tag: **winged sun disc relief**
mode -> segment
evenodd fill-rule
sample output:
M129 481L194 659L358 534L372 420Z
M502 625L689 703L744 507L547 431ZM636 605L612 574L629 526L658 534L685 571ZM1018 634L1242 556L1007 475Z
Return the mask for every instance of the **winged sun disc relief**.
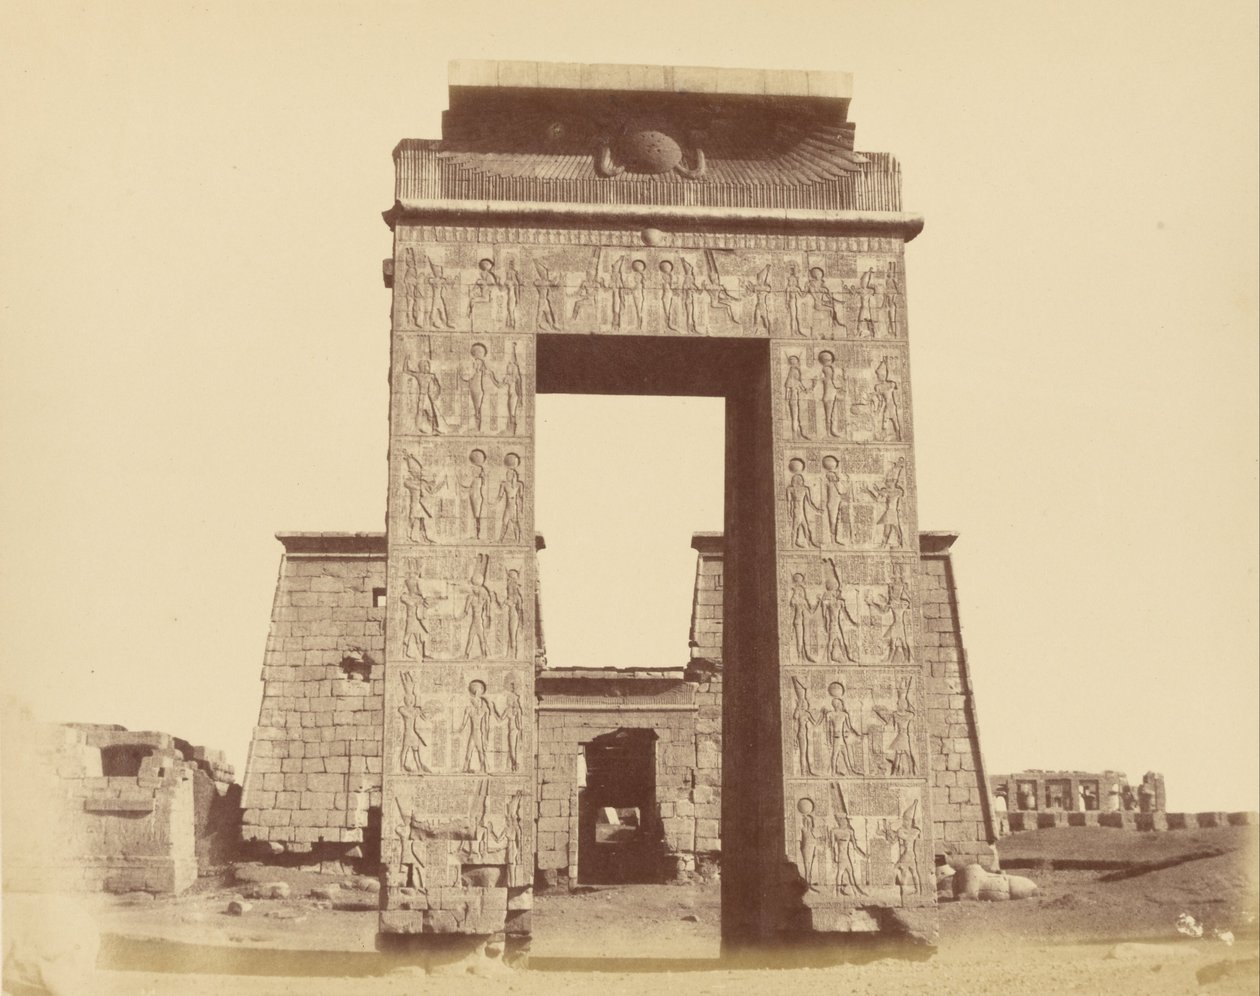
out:
M696 145L692 155L694 166L687 166L684 151L679 142L659 128L641 122L626 125L620 133L611 139L602 137L596 160L596 169L600 176L607 178L615 177L627 172L635 174L658 175L673 172L690 179L701 179L706 173L706 161L704 151Z

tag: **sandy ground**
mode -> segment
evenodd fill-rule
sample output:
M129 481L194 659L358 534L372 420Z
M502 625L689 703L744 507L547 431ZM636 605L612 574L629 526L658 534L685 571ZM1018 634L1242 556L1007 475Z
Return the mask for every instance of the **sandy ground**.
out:
M1015 903L941 903L941 946L928 958L908 959L885 950L862 948L847 963L805 966L801 952L783 953L787 968L743 967L719 961L719 886L619 886L537 897L529 970L470 975L466 966L434 976L389 964L374 953L375 913L334 910L306 897L306 881L286 900L255 900L247 915L235 918L222 912L233 891L209 887L179 899L127 903L102 897L97 905L105 941L93 991L108 994L367 994L442 993L639 994L683 987L688 994L797 993L1119 993L1260 993L1256 874L1258 837L1255 827L1140 834L1108 829L1069 828L1018 835L1002 843L1003 860L1039 883L1040 897ZM1189 913L1206 928L1200 939L1182 937L1174 926L1180 913ZM368 894L342 890L340 905L362 903ZM1231 946L1213 934L1227 929L1236 937Z

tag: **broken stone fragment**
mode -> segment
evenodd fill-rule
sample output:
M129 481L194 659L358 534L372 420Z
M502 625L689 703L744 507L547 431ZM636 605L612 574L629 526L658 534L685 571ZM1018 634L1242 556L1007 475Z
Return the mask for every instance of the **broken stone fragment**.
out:
M227 906L226 911L229 915L238 916L244 915L252 909L252 905L242 899L232 899Z
M1028 878L1000 873L990 873L978 864L972 864L955 872L953 879L953 895L958 900L1000 901L1030 898L1038 895L1037 885Z

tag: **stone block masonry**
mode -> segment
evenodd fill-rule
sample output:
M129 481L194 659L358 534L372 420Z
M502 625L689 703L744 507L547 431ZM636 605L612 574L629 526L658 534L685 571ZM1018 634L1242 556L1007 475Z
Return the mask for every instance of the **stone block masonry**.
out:
M364 857L363 844L375 856L379 841L364 830L379 825L382 753L382 704L384 641L385 541L381 534L287 533L277 535L284 547L262 668L263 696L247 762L243 800L243 834L246 840L266 844L271 852L310 853L313 849L327 857Z
M5 789L3 886L6 891L87 891L180 893L199 877L232 857L239 835L240 791L224 755L159 732L131 732L120 726L84 724L39 724L15 711L4 716Z

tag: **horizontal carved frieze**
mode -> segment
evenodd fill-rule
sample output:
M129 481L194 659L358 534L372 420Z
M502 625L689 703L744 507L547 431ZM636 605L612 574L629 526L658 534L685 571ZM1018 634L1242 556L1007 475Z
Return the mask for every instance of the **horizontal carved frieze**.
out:
M402 244L394 266L394 327L396 331L495 333L605 333L787 338L805 340L901 340L905 338L904 279L898 252L788 251L695 247L555 246L484 246L468 243Z

